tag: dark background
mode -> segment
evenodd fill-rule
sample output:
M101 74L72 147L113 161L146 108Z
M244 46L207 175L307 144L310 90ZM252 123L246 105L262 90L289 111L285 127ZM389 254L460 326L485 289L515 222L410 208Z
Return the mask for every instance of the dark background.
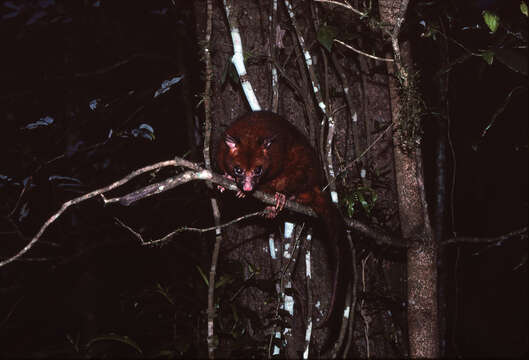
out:
M0 106L2 159L0 163L0 232L3 258L16 252L37 230L64 201L111 182L143 165L189 154L189 122L183 110L198 103L202 89L199 45L194 34L194 16L189 3L116 1L78 1L16 1L17 11L4 2L0 8L1 69ZM90 355L137 356L136 343L146 356L203 356L205 344L195 347L204 336L207 287L199 272L208 273L208 244L204 238L185 233L163 248L146 248L113 221L116 216L151 240L163 235L180 225L204 226L210 224L209 191L199 184L191 184L124 208L91 200L67 211L23 260L0 269L0 356L80 356L80 346L104 334L107 338L91 343ZM453 67L450 79L450 132L455 158L449 173L455 177L453 222L448 223L457 235L496 236L527 225L528 183L527 78L497 61L489 66L478 56ZM490 246L469 244L447 247L448 354L452 356L519 356L527 352L527 240L515 239ZM434 78L440 66L435 41L410 35L426 99L433 104L437 95ZM425 120L424 160L429 192L432 187L434 174L433 147L437 135L433 118ZM459 8L458 19L461 23L480 23L482 8L498 6L498 2L472 2ZM512 88L523 85L483 139L480 134ZM487 46L487 31L454 33L462 43ZM183 74L186 87L179 84L155 100L152 95L164 80ZM149 124L154 130L155 140L133 134L141 124ZM26 126L45 116L52 116L54 124L30 129ZM119 193L154 180L145 175ZM90 100L100 99L101 106L93 112L89 107ZM19 200L24 185L30 181L32 185ZM200 118L202 106L194 110ZM109 129L115 134L108 140Z

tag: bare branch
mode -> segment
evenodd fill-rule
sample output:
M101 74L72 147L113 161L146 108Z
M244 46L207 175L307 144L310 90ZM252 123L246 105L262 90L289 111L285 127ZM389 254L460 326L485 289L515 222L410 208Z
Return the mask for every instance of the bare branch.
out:
M325 3L340 6L345 8L349 10L362 17L367 15L367 13L360 11L353 7L348 3L347 2L343 3L337 1L329 0L313 0L316 2Z
M213 17L213 0L207 0L207 16L206 35L204 53L206 75L205 79L204 108L205 121L204 138L203 153L206 169L212 171L210 153L212 127L211 114L211 89L213 73L211 58L211 40ZM214 329L215 307L214 295L216 270L222 236L220 224L220 211L216 198L210 198L216 232L215 243L213 250L208 285L208 309L207 313L208 317L207 329L208 335L207 341L208 345L208 355L210 359L214 358L214 353L217 343L214 339ZM207 185L212 188L210 183Z
M169 166L176 166L178 165L176 160L168 160L151 165L138 169L121 179L109 185L63 203L60 209L47 220L28 244L15 255L0 262L0 267L4 266L18 259L33 247L33 246L39 239L44 232L59 216L71 206L92 198L116 188L126 183L137 176L147 172Z
M386 129L381 132L381 133L360 155L348 164L339 172L337 176L341 175L343 173L349 169L351 169L353 165L365 156L375 144L379 142L386 133L387 132L392 128L392 124L390 124ZM325 190L329 185L327 185L321 190ZM335 178L334 181L336 180Z
M180 227L159 239L152 240L146 241L141 234L122 222L119 218L115 218L116 222L121 226L132 233L140 242L142 246L160 245L171 240L176 234L183 232L191 232L204 233L209 232L215 230L219 230L226 227L246 219L259 216L262 216L266 213L263 211L258 211L238 217L226 223L213 226L205 228L199 228L184 226Z
M349 350L353 342L353 338L354 330L356 315L356 307L358 296L357 297L358 285L358 272L356 260L356 250L353 243L350 232L347 232L347 238L349 242L351 250L353 276L352 277L352 291L351 311L349 319L349 326L348 337L345 348L343 353L345 357L349 352Z
M232 4L233 0L223 0L224 6L230 29L234 52L232 60L238 74L244 94L252 111L256 111L261 110L261 108L249 80L244 61L244 57L241 37L237 20L237 16L232 12L238 8Z
M70 207L97 196L101 195L122 185L134 178L147 172L169 166L180 166L194 170L185 172L162 182L135 191L120 198L105 199L106 202L121 202L122 198L124 203L132 203L129 201L136 201L142 198L141 193L146 197L166 191L176 186L175 184L181 184L195 180L202 180L221 185L229 190L238 191L239 189L233 181L227 179L223 176L204 169L197 164L181 158L177 157L173 160L164 161L138 169L121 179L116 181L111 184L63 203L59 210L50 217L41 227L37 233L25 247L21 249L18 253L0 262L0 267L4 266L16 260L29 251L40 238L46 229L60 216ZM351 228L374 240L376 244L404 247L399 240L388 235L377 231L362 223L354 219L345 219L346 224ZM302 214L313 217L318 217L313 209L291 200L287 200L285 206L286 209ZM273 195L259 191L255 191L251 195L255 198L269 205L274 205L276 201ZM160 184L167 184L167 188L159 189Z
M333 179L335 178L335 173L332 160L332 146L335 124L335 120L328 110L325 102L321 93L321 87L313 65L312 58L299 27L298 27L294 10L289 0L283 0L293 27L295 31L299 46L303 54L307 70L311 80L312 89L320 109L324 116L321 123L322 128L321 135L322 137L324 132L323 129L326 118L328 127L327 139L325 149L325 156L322 156L322 160L326 159L325 173L327 176L329 181L331 193L331 198L334 203L338 205L338 193ZM319 145L323 147L323 141Z
M312 333L313 322L312 318L313 298L311 282L312 280L311 269L312 265L311 256L311 246L312 234L309 232L306 237L304 242L305 258L306 283L307 299L307 327L305 333L305 341L304 348L303 359L308 359Z
M396 65L399 77L402 81L402 84L406 87L408 84L408 73L402 61L400 47L398 38L399 38L401 27L405 19L405 16L409 1L410 0L402 0L400 6L399 13L396 18L393 30L391 34L391 41L394 54L395 64Z
M191 181L199 179L207 179L211 174L204 170L199 172L193 171L187 171L178 175L157 183L146 186L133 192L123 196L106 199L103 194L101 195L105 204L110 203L119 202L121 205L128 206L137 201L169 190Z
M269 59L275 60L276 54L276 50L275 52L277 46L282 47L282 36L284 35L284 31L280 27L277 20L277 11L278 5L277 0L270 2L271 10L270 8L269 27L269 41L267 50ZM279 105L279 80L278 75L277 68L273 61L269 62L269 66L271 73L272 102L271 106L271 110L277 113Z
M391 58L383 58L373 55L366 53L358 49L357 49L352 46L345 43L337 39L334 39L334 42L336 42L340 44L357 53L375 60L391 62L395 61Z
M466 243L485 244L489 243L500 242L513 239L519 237L522 239L528 239L528 227L524 227L519 229L518 229L508 233L495 237L457 237L449 239L441 243L441 245L445 245L459 243Z

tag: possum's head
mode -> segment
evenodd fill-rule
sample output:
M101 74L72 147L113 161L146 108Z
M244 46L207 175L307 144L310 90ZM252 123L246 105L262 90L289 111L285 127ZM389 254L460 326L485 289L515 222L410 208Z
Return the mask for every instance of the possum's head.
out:
M270 154L269 150L276 136L256 139L254 138L243 141L226 133L224 141L228 149L228 155L226 158L226 167L230 175L234 177L239 189L245 192L251 192L255 190L262 179L266 177L271 164Z

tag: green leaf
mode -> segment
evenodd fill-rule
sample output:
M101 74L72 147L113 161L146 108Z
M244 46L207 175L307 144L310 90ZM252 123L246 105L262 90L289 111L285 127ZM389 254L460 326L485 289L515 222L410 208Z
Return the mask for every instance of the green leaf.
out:
M324 25L320 27L317 35L317 39L323 47L324 46L329 52L331 51L334 39L336 38L337 32L336 28L329 26Z
M490 65L493 63L494 57L494 52L488 50L482 52L481 55L485 62L487 62L488 65Z
M522 13L523 14L527 17L529 16L528 7L525 1L521 1L520 6L520 10Z
M364 211L368 212L369 208L369 204L366 200L364 196L360 191L358 194L359 201L362 206L364 209Z
M111 333L110 334L97 337L93 338L85 345L89 348L93 343L100 341L116 341L130 346L135 349L138 353L143 354L142 350L141 349L136 342L135 342L127 336L122 336L117 334Z
M258 274L260 273L260 269L255 267L253 264L249 263L248 264L248 271L250 272L250 276L255 276L253 275Z
M491 33L495 33L499 25L500 20L499 16L492 12L488 11L484 11L482 14L485 22L486 24L489 28L491 32Z
M349 202L348 205L347 209L348 215L351 219L353 217L354 213L354 204L353 202Z
M378 194L372 189L371 188L372 202L373 204L377 202L376 201L378 200Z

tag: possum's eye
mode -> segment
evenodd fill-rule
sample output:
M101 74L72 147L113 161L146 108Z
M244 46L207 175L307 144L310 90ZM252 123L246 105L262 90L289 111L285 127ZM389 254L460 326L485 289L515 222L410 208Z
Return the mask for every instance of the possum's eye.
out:
M234 170L235 175L239 176L243 174L243 171L239 166L235 166L233 170Z
M258 166L253 170L255 171L253 171L255 175L260 176L262 173L262 166Z

